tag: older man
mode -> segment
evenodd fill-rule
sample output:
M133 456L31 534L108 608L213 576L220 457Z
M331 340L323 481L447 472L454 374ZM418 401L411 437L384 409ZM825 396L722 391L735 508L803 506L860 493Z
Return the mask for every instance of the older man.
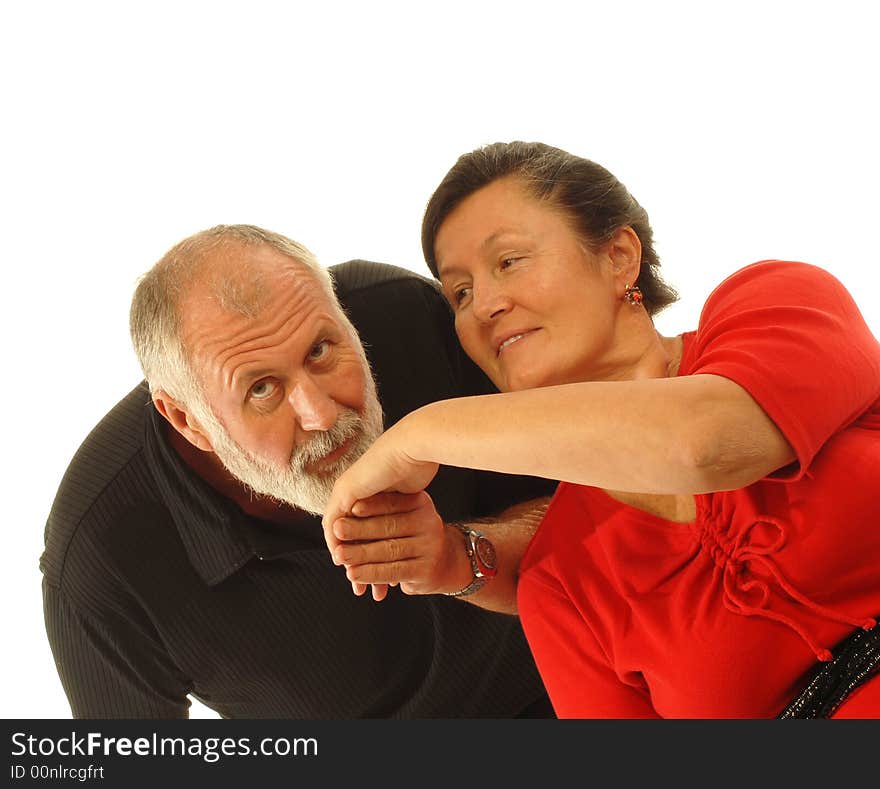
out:
M487 383L460 354L443 301L430 281L391 266L355 261L333 268L333 282L306 249L286 238L251 226L220 226L186 239L167 253L140 281L132 303L132 338L147 380L118 404L87 438L66 472L49 517L42 562L47 633L75 717L186 717L190 693L225 717L355 718L362 717L509 717L547 713L546 699L516 618L455 600L448 593L474 590L484 583L458 528L443 523L480 517L508 571L529 535L529 517L502 517L507 528L493 531L487 517L515 502L550 493L550 483L444 468L427 495L379 497L362 513L366 533L383 536L403 590L447 592L416 597L394 591L380 604L352 595L344 569L332 565L317 518L337 476L383 429L408 411L434 399L486 391ZM470 598L486 606L500 607L508 580L488 583Z

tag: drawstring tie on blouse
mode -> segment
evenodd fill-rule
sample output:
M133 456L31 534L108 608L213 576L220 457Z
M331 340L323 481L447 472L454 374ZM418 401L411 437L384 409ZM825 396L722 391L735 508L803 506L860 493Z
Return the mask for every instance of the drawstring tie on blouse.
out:
M871 630L876 624L875 618L854 619L837 611L818 604L798 591L784 576L770 556L780 550L785 544L787 536L784 523L772 517L761 517L737 536L729 553L716 543L712 552L717 563L719 551L723 554L724 590L724 604L729 611L747 616L761 616L784 624L797 633L821 662L827 662L833 659L831 651L817 644L800 624L793 619L767 607L770 597L770 588L766 582L753 578L743 578L748 563L761 565L790 597L815 613L835 621L865 630ZM754 527L762 523L774 527L777 532L777 539L769 546L751 544L748 540ZM757 590L761 595L758 604L749 604L744 596Z

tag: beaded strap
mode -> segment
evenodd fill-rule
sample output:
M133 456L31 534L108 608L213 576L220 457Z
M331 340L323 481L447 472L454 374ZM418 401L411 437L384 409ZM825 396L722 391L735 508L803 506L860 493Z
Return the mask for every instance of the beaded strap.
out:
M827 718L831 716L855 688L865 682L880 671L880 623L869 630L859 629L838 645L833 652L833 659L822 665L801 693L778 717L783 719L800 718Z

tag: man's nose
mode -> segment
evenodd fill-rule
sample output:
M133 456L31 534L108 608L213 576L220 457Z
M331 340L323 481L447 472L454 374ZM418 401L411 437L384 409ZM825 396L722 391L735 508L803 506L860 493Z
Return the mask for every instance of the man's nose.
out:
M328 395L307 375L299 379L291 390L288 398L301 428L306 431L327 431L336 423L338 415L338 408L336 402Z

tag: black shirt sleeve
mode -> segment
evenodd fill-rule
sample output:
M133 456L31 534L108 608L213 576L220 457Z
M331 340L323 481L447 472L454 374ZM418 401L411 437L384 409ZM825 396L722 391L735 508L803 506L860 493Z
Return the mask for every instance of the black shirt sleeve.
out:
M46 524L46 546L40 561L46 632L61 682L75 718L164 718L188 716L190 686L172 660L136 590L131 569L137 568L154 582L159 574L139 547L133 527L132 511L156 483L145 464L143 450L144 416L152 406L145 386L137 386L103 418L84 440L64 474ZM157 528L149 539L168 554Z
M190 705L187 695L188 689L167 664L167 657L159 647L123 619L114 622L112 628L79 612L66 598L63 592L43 579L44 614L47 633L59 675L74 718L187 718Z

